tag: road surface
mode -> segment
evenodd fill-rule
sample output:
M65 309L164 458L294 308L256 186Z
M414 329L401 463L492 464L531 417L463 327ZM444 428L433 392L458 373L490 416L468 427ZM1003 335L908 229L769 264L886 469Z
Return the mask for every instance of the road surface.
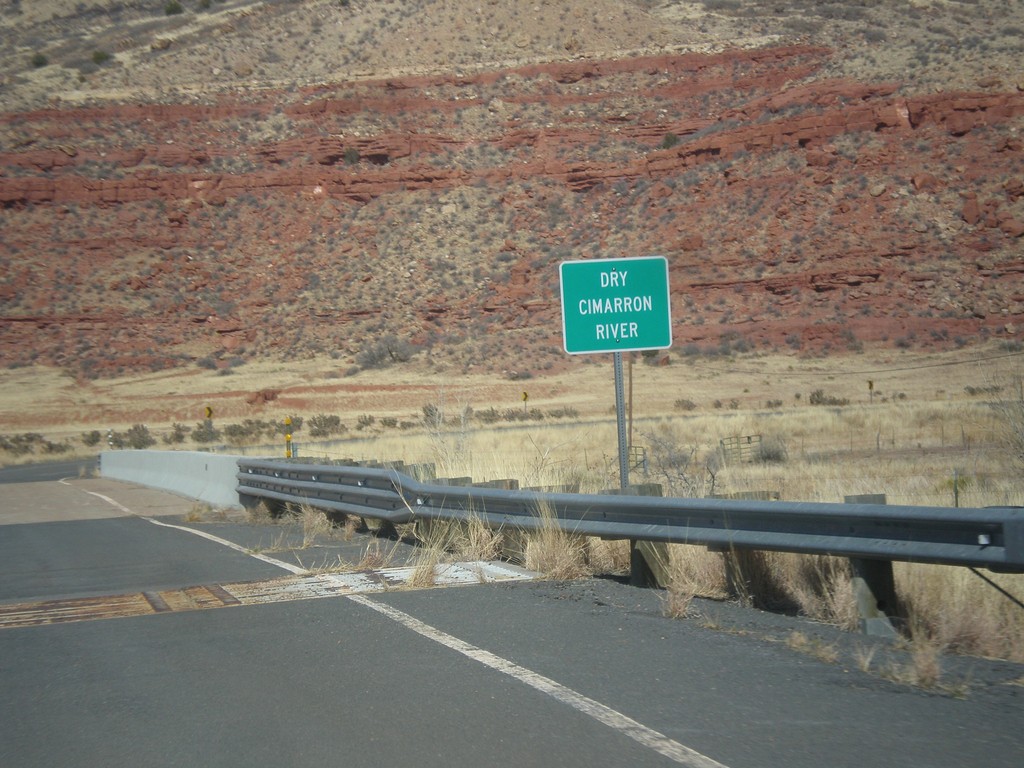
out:
M697 619L665 619L659 594L605 579L572 582L514 581L443 588L358 590L334 573L303 574L320 563L354 560L381 542L365 536L302 550L287 550L276 527L252 525L239 517L194 523L194 505L185 499L123 483L75 478L5 484L0 512L0 766L400 766L728 766L735 768L850 766L992 767L1024 765L1024 665L955 658L945 660L944 690L924 691L885 679L884 666L908 663L898 649L795 618L774 616L721 603L700 603ZM794 632L836 652L835 663L790 648ZM875 655L868 673L860 668L869 651Z

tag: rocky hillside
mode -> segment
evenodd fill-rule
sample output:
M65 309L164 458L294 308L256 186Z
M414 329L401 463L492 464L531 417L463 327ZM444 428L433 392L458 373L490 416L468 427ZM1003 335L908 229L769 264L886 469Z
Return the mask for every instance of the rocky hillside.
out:
M1024 313L1024 7L1019 1L810 3L597 1L570 3L482 0L230 2L5 1L2 11L0 149L0 360L6 365L57 364L89 377L180 366L231 367L257 357L332 356L340 369L375 366L420 353L442 367L541 372L568 364L561 348L557 265L567 259L664 254L670 263L676 355L782 348L810 355L880 344L904 348L965 346L997 336L1016 346Z

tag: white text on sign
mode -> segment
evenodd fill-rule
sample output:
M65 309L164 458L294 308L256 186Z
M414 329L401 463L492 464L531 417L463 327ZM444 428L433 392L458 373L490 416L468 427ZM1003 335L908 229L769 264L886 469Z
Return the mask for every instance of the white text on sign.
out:
M624 323L606 324L599 324L595 326L596 338L600 340L616 340L634 338L638 337L638 323L634 322L622 322Z
M627 271L612 270L614 271L600 273L600 284L602 288L622 286L623 288L626 285Z

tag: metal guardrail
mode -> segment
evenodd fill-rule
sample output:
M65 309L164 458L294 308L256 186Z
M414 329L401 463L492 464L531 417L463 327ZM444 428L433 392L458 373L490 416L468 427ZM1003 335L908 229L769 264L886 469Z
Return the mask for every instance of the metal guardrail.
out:
M283 503L303 504L398 524L422 519L459 521L477 517L492 528L535 530L554 523L568 532L611 539L705 545L716 549L763 550L844 556L857 559L929 563L981 567L1000 572L1024 573L1024 507L964 508L712 499L693 499L619 495L597 495L519 491L425 483L391 469L297 463L277 460L240 459L237 490L241 497L261 498Z

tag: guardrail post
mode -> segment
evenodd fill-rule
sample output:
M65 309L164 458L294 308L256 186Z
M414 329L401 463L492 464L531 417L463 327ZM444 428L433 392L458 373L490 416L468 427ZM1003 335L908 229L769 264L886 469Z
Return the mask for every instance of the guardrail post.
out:
M895 637L898 633L890 618L898 615L898 602L895 589L892 561L862 558L850 558L852 573L851 586L858 611L861 633L871 636ZM845 495L844 503L874 504L885 505L887 500L885 494Z
M896 614L897 600L895 590L892 563L888 561L859 558L849 558L853 571L852 586L858 612L861 632L869 636L896 637L898 633L889 616Z
M630 569L630 585L641 587L667 587L669 580L668 566L669 562L669 554L667 544L660 542L655 542L633 539L629 539ZM662 485L655 483L647 483L628 486L619 490L608 490L603 493L610 495L646 496L662 496Z

